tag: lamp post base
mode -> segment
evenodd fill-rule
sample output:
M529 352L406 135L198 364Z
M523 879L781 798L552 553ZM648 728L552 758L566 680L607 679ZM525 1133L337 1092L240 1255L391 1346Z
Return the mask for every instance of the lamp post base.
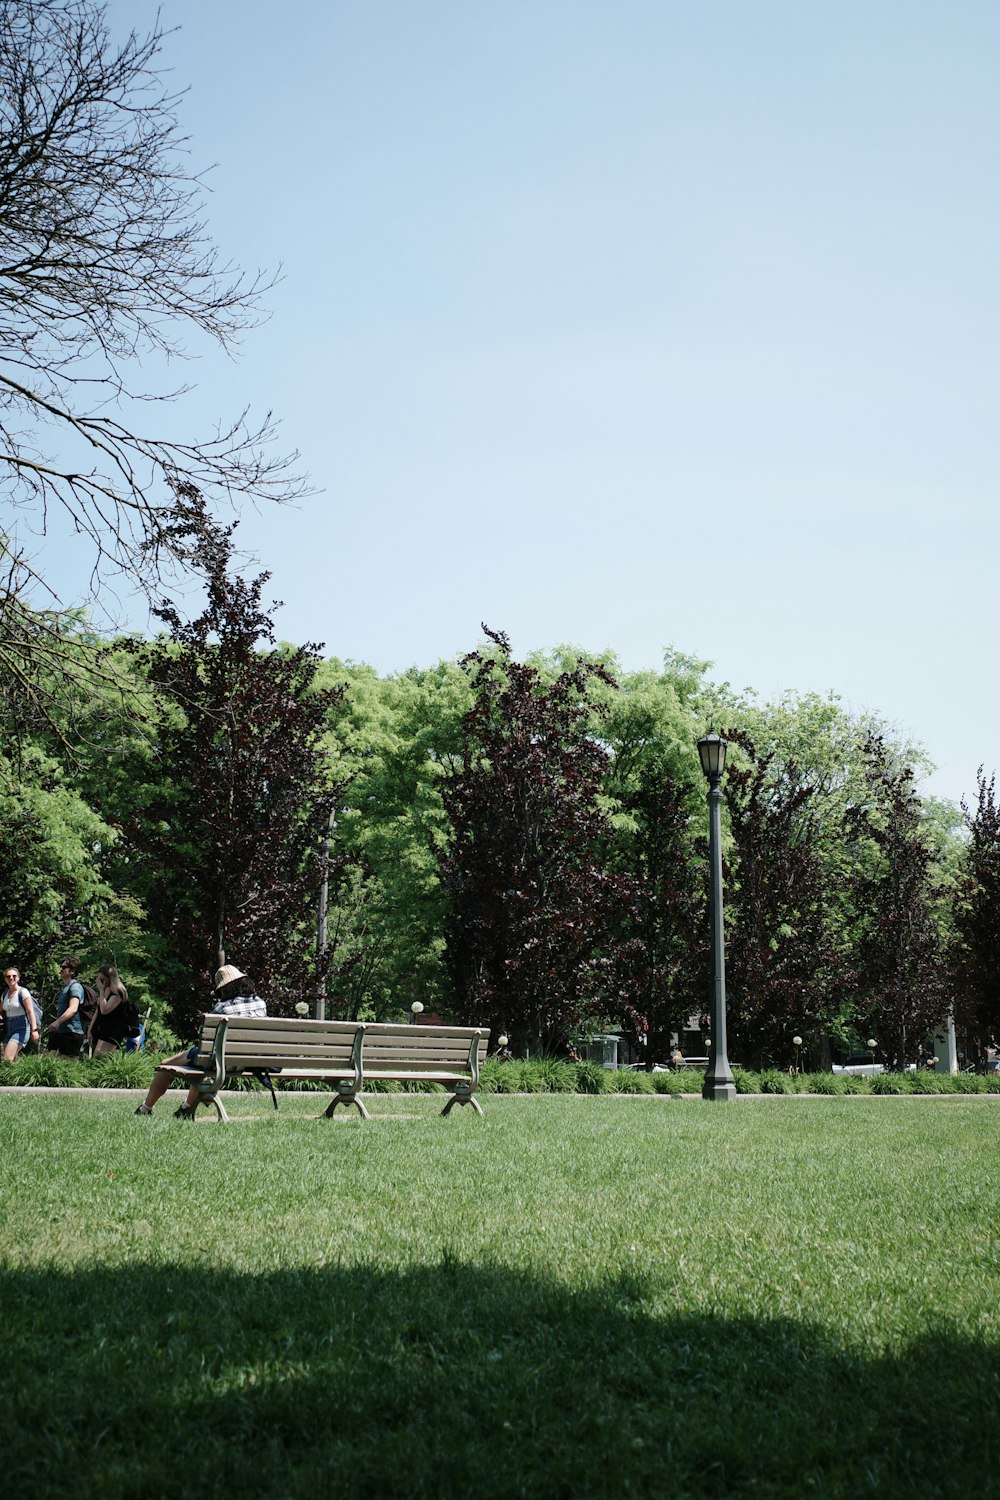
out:
M702 1094L703 1099L715 1101L733 1101L737 1096L737 1090L734 1083L717 1081L706 1078L703 1085Z

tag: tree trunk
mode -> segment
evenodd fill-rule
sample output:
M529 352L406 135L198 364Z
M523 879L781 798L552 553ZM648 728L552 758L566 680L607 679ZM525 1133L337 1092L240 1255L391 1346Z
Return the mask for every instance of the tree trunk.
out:
M225 900L221 898L218 910L216 933L216 956L218 969L226 964L226 958L224 946L226 906Z

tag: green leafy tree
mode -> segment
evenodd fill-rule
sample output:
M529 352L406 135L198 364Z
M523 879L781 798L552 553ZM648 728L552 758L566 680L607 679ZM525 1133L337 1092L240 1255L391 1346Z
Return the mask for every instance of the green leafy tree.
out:
M114 914L123 906L104 874L105 861L117 835L86 803L68 782L59 764L35 746L22 746L16 759L0 754L0 838L7 853L7 878L0 913L0 948L6 963L15 963L27 984L45 1000L51 996L56 980L58 958L67 951L92 952Z
M330 992L339 1014L399 1018L417 1000L430 1012L448 1010L453 1000L443 959L445 903L434 850L446 837L448 822L440 793L446 777L461 755L461 721L471 702L468 679L455 661L380 678L372 667L332 660L321 665L317 682L346 684L347 692L331 706L326 744L343 791L336 814L335 847L347 860L344 877L331 895L329 923L331 948L342 958L354 961L334 979Z

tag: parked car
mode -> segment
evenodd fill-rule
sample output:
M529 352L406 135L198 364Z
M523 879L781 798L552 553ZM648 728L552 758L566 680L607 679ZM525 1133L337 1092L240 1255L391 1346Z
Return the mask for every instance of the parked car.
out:
M842 1065L832 1064L832 1072L837 1073L859 1075L874 1075L883 1073L885 1069L883 1064L874 1062L868 1053L849 1056Z

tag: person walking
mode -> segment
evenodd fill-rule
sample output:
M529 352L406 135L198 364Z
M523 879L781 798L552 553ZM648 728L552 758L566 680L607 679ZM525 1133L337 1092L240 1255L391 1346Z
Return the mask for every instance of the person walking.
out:
M63 959L60 965L61 988L56 1001L57 1015L48 1028L48 1046L50 1051L58 1051L62 1056L79 1057L84 1041L84 1028L81 1016L81 1006L85 998L83 986L78 977L82 965L78 958L70 956Z
M214 993L217 998L211 1009L212 1014L249 1017L267 1017L266 1002L255 993L254 985L243 972L234 965L225 965L216 972ZM150 1116L157 1102L167 1091L175 1075L167 1069L179 1066L195 1067L199 1047L195 1045L167 1059L157 1068L145 1099L135 1110L135 1115ZM192 1085L189 1089L184 1103L175 1112L175 1118L193 1119L199 1096L197 1085Z
M92 1055L99 1056L116 1051L125 1041L130 1034L135 1020L135 1010L129 1001L126 987L122 982L115 966L108 964L99 970L97 976L98 1001L88 1033L92 1046Z
M20 985L20 974L16 968L10 967L4 973L5 987L2 1000L3 1024L2 1058L4 1062L14 1062L23 1048L31 1041L37 1042L39 1038L38 1018L33 999L28 989Z

